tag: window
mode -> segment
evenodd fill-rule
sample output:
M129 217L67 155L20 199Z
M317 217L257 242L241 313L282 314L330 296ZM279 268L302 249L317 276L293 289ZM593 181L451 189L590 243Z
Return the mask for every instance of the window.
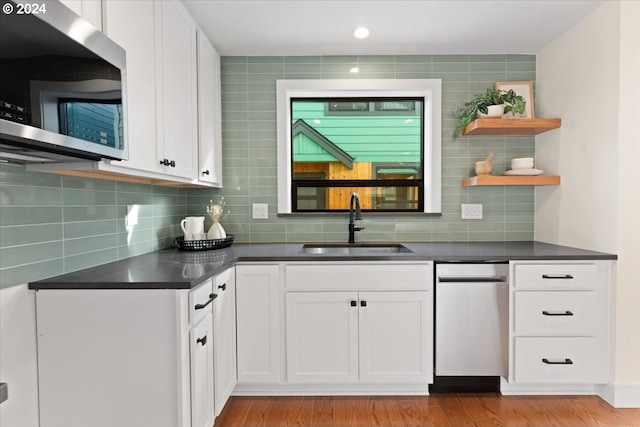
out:
M278 84L278 212L282 214L320 212L342 212L348 209L349 197L352 192L359 192L362 210L383 212L440 213L440 145L441 97L439 80L279 80Z

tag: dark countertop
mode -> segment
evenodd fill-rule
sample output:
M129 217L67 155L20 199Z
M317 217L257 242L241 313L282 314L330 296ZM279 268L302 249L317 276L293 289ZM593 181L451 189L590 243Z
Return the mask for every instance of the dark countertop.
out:
M29 289L191 289L207 279L240 262L319 261L418 261L454 262L458 261L473 262L520 260L616 260L616 255L532 241L508 241L504 242L450 242L402 243L414 253L371 255L344 255L310 254L302 252L302 243L272 243L250 244L237 243L226 249L193 252L170 249L150 253L30 283Z

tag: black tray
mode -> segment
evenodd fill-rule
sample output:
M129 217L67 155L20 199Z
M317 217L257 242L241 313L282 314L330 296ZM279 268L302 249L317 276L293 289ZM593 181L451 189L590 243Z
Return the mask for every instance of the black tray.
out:
M234 239L234 235L228 234L226 238L220 239L194 240L184 240L184 236L177 237L174 241L177 247L182 250L193 251L213 250L218 249L227 248L232 244Z

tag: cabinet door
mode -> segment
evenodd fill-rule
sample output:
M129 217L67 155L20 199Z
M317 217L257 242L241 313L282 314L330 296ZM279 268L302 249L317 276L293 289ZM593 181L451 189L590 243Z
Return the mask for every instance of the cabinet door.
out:
M188 14L180 3L172 1L162 1L157 3L161 13L156 10L156 44L159 48L156 53L156 58L159 86L159 109L158 146L162 147L163 159L173 162L171 166L165 166L164 173L187 178L197 178L197 150L196 143L197 111L196 96L197 84L196 61L196 40L195 27Z
M423 383L432 382L433 368L432 302L429 292L361 292L359 296L360 302L359 312L360 374L360 381L367 383Z
M126 50L126 59L127 63L126 78L127 123L126 124L129 153L129 160L118 162L117 165L152 172L162 172L163 168L159 163L162 153L157 153L156 104L156 71L154 66L156 57L154 19L154 4L152 0L130 1L109 0L104 2L104 33Z
M214 348L215 412L219 415L235 386L237 382L236 359L236 317L235 294L235 269L231 268L228 276L222 277L225 273L216 278L214 291L218 296L214 303L213 312Z
M247 383L281 382L281 374L280 306L279 302L280 274L278 265L237 265L236 270L237 343L238 383Z
M358 294L354 292L289 292L286 296L287 381L292 382L332 382L349 383L358 381Z
M190 344L191 403L191 427L209 427L213 425L215 417L213 401L214 401L213 340L212 327L212 317L210 313L205 319L192 328L189 334Z
M198 142L199 180L213 184L217 187L222 187L222 163L221 159L222 153L221 130L220 69L219 56L205 35L199 29L197 33L198 77Z
M85 19L101 32L102 30L102 0L61 0L62 3L77 14Z

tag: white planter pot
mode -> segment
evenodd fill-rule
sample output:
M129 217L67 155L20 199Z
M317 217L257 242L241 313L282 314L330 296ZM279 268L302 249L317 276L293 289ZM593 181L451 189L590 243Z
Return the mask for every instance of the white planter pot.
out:
M505 104L501 104L499 105L493 105L486 107L488 108L488 112L489 113L485 114L480 111L477 112L477 117L480 118L496 118L501 117L504 113Z

